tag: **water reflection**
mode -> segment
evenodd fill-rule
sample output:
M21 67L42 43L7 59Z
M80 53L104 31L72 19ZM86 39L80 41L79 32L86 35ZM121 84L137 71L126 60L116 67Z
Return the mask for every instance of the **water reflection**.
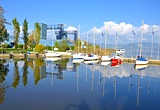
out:
M81 101L79 105L70 104L63 110L74 110L72 109L81 110L90 110L90 108L86 101L87 100L81 99Z
M23 84L25 87L28 83L28 76L29 72L28 71L28 61L27 60L29 59L25 58L24 60L23 73L23 77L22 75L23 80Z
M136 65L124 63L122 64L116 64L111 62L107 63L91 62L79 62L75 63L72 59L64 59L53 61L47 61L44 59L36 58L38 59L34 59L12 60L14 61L9 60L3 61L2 65L0 70L6 73L5 74L1 72L0 77L1 84L4 83L12 85L12 87L17 89L8 89L8 94L6 94L8 99L5 103L3 97L3 105L8 104L12 97L16 94L20 95L28 102L30 98L34 96L33 102L38 109L41 110L41 104L35 103L37 99L38 100L43 99L44 104L43 105L47 106L46 109L54 109L54 107L58 109L63 109L67 110L76 109L90 110L95 109L103 109L101 110L110 109L118 109L119 106L121 110L122 109L128 109L133 108L134 110L143 108L143 105L150 106L148 103L151 103L153 98L155 102L154 104L158 109L160 107L157 103L160 101L160 97L159 93L160 91L159 84L159 66L145 65ZM0 86L0 94L4 94L6 91L6 87L10 87L7 85L3 86ZM28 99L24 96L18 93L24 93L28 94ZM5 88L5 92L2 91L1 88ZM17 102L20 102L21 100L17 98ZM27 91L31 91L29 95ZM59 107L59 104L64 105ZM53 81L55 82L53 87ZM93 103L94 105L95 108L93 108ZM21 104L24 106L26 104ZM36 92L36 95L33 93ZM4 107L2 106L0 109ZM55 103L48 103L53 102ZM147 102L144 101L147 100Z
M5 77L6 77L9 71L8 67L9 69L9 64L5 62L7 61L3 59L1 60L0 61L0 83L3 83L5 81Z

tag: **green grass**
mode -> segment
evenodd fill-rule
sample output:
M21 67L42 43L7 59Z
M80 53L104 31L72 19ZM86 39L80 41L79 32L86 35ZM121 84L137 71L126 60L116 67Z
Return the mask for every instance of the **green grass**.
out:
M8 54L12 52L13 53L27 53L28 51L32 51L32 49L24 50L20 48L15 49L11 48L3 48L5 49L0 49L0 53L2 53L3 50L3 54L4 53Z

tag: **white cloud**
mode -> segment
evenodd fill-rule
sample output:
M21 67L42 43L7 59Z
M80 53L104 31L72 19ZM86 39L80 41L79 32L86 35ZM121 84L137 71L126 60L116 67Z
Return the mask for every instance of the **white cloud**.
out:
M100 40L100 36L102 40L102 44L104 41L103 37L99 33L99 32L103 32L105 36L107 31L108 31L108 43L112 43L113 45L114 41L114 40L117 32L118 36L118 39L120 44L126 43L130 43L131 41L129 40L133 34L132 35L132 30L134 30L134 31L136 35L135 35L133 40L135 41L133 42L138 42L140 37L141 37L142 33L142 26L137 27L132 25L132 24L127 23L123 22L119 23L116 23L112 21L108 21L110 22L104 22L104 25L99 28L95 27L94 27L89 31L88 32L93 35L93 31L96 30L96 36L97 38L95 39ZM157 41L158 36L160 36L160 26L156 25L152 25L144 24L143 29L143 36L145 40L146 38L145 42L149 42L151 41L152 31L153 29L154 33L154 42L158 42ZM86 40L86 33L81 34L82 37L80 37L84 40ZM91 42L93 42L92 40ZM96 41L98 42L100 41Z

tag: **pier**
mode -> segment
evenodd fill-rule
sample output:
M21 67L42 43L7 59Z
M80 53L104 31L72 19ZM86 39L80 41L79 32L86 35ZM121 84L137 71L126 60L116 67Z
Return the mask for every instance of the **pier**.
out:
M151 59L147 60L149 61L148 64L159 65L160 65L160 60ZM122 58L123 60L123 62L134 63L136 59L134 58Z

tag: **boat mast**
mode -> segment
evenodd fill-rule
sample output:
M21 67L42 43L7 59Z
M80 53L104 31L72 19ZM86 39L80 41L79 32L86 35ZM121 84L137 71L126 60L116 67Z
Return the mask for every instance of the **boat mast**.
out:
M157 60L159 60L159 35L158 38L158 51Z
M153 39L154 33L152 28L152 40L151 53L151 60L152 58L153 46Z
M142 42L144 29L144 20L142 20L142 34L140 40L140 58L142 55Z
M78 54L79 52L79 46L80 34L80 25L79 23L78 30Z
M87 37L86 48L86 55L88 52L88 31L87 33Z
M106 53L106 40L108 36L108 26L106 22L106 31L105 44L105 55Z
M94 31L94 55L95 53L95 29Z

